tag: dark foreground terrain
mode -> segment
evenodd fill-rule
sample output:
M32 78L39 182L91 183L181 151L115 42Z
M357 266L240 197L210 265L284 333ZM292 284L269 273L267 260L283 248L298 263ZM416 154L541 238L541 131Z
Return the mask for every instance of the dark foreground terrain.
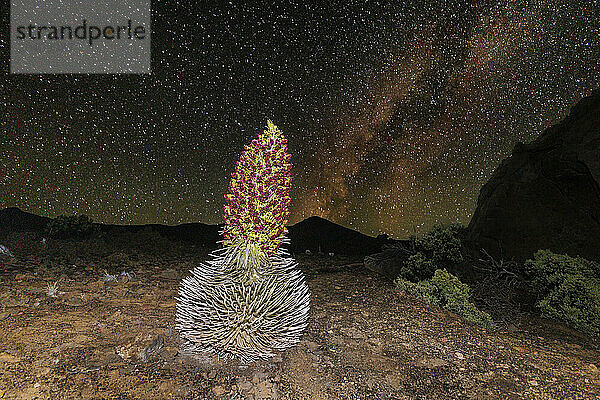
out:
M16 257L0 257L0 399L591 399L600 398L600 349L596 343L561 326L523 314L516 324L501 324L498 332L489 332L443 310L425 304L397 291L392 284L364 268L361 260L341 256L305 255L296 256L312 291L310 325L300 345L268 361L246 367L182 353L174 327L175 297L180 279L208 253L203 248L171 242L147 232L142 236L74 242L50 241L44 244L36 234L19 233L2 238ZM57 282L55 298L47 291Z

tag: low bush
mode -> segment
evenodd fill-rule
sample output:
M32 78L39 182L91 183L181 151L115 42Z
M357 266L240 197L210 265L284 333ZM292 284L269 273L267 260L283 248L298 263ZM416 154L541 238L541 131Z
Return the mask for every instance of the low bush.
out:
M446 226L436 226L429 232L421 237L411 237L415 253L408 258L403 264L399 277L405 280L416 282L420 280L431 278L437 269L446 269L455 270L457 265L463 261L463 257L461 252L462 244L462 238L465 228L459 224L453 224Z
M600 337L600 264L578 257L573 258L567 255L556 254L546 250L540 250L534 255L534 259L525 261L525 269L538 298L536 305L544 317L560 320L575 329L583 331L596 337Z
M436 226L429 232L421 237L414 238L415 249L438 266L438 268L445 268L454 266L464 260L461 253L462 241L462 237L464 234L465 227L459 224L451 224L447 226Z
M428 258L421 252L417 252L409 257L403 264L400 270L399 278L413 282L417 282L422 279L426 279L432 277L436 269L436 266L432 260Z
M476 308L474 304L470 302L470 290L469 286L463 283L455 276L451 274L445 269L436 269L432 278L415 283L400 278L396 280L396 286L403 291L421 299L432 305L444 308L461 316L467 320L488 329L495 329L495 325L490 315Z
M81 239L91 237L95 232L95 228L92 219L85 215L73 216L67 216L61 215L50 221L46 228L46 233L49 237L57 239Z

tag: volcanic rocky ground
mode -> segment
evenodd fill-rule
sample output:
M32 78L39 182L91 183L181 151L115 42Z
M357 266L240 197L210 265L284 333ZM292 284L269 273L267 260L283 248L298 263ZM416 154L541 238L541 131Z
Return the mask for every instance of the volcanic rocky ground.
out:
M82 241L49 240L43 244L38 233L10 233L1 238L16 257L0 257L0 399L589 399L600 398L600 348L597 341L515 309L510 323L500 323L498 332L485 331L446 311L421 302L396 290L392 283L365 269L360 257L305 254L295 255L312 291L310 323L301 344L267 361L245 366L184 354L174 327L175 297L180 280L206 257L209 249L166 239L149 230ZM57 283L56 297L48 296L48 286Z

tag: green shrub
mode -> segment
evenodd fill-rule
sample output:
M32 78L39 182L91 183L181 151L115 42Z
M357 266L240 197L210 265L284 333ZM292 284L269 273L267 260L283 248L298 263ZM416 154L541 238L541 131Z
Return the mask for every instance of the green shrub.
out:
M430 278L434 274L436 267L433 261L425 256L422 252L417 252L409 257L403 264L400 270L400 278L413 282L416 282L422 279Z
M429 232L421 237L412 237L413 245L415 252L404 262L400 272L400 278L414 282L432 277L436 269L444 268L452 270L456 269L456 266L463 261L463 257L461 253L462 242L461 238L465 228L459 224L453 224L446 226L436 226Z
M431 279L426 280L415 283L401 279L396 280L397 287L403 291L421 299L432 305L444 308L461 316L467 320L488 329L494 329L495 325L490 315L476 308L474 304L470 302L469 286L463 283L455 276L451 274L444 269L437 269Z
M461 237L465 228L459 224L453 224L446 226L436 226L430 232L419 238L415 238L415 249L440 268L452 267L463 261L461 250L462 242Z
M525 264L525 270L538 297L536 305L545 317L561 320L573 328L589 333L593 336L600 337L600 265L591 261L578 257L574 258L567 255L556 254L546 250L539 250L534 256L534 260L527 260Z
M67 216L61 215L49 222L46 228L46 233L49 237L59 239L80 239L90 237L95 231L92 219L85 215L73 216Z

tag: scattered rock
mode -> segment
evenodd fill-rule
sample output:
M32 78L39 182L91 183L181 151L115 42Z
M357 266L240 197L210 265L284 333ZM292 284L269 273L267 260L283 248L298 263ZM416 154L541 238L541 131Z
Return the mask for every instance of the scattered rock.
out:
M401 274L401 269L412 253L409 248L407 241L400 241L395 244L385 247L382 252L367 256L364 260L364 264L366 268L383 276L393 281Z
M41 397L39 388L34 387L32 386L33 387L24 388L18 395L18 399L25 400L31 400L38 399Z
M267 373L260 371L258 371L253 374L252 382L255 384L257 384L261 381L266 379L269 375Z
M151 357L159 352L164 346L164 340L162 336L151 332L146 332L139 334L131 340L122 345L116 347L116 353L125 360L137 362L135 361L147 362Z
M361 340L362 339L366 339L367 337L365 333L353 327L349 328L347 328L342 330L342 332L347 336L353 339Z
M248 381L246 378L242 377L239 377L237 381L237 386L240 390L245 391L249 391L251 390L253 386L252 382Z
M276 386L271 383L267 381L262 381L257 383L255 387L249 392L255 395L255 399L270 399L277 400L279 397L278 391Z
M14 363L18 363L21 361L19 357L14 356L7 353L0 353L0 362Z
M164 359L168 361L172 361L179 353L179 349L177 347L173 346L167 346L163 348L163 349L160 353Z
M105 281L99 280L97 281L91 282L86 285L86 287L88 291L96 293L101 291L103 290L105 285L104 282Z
M90 361L97 364L102 365L106 365L121 362L121 358L115 351L114 347L107 346L94 350Z
M212 388L213 393L217 396L221 396L228 392L226 388L225 387L221 385L218 385Z
M104 259L104 264L113 269L130 268L133 264L128 255L122 252L115 252L110 255Z
M385 383L392 389L396 391L403 390L404 386L401 381L399 376L396 374L389 374L385 376Z
M162 272L161 272L159 276L162 278L171 280L175 280L179 279L179 274L173 269L168 269Z
M373 378L369 378L366 382L366 386L371 390L373 390L377 385L377 381L374 379Z
M279 363L283 362L283 359L281 355L277 354L271 358L271 361L274 363Z
M432 368L430 369L446 366L448 365L448 362L442 359L436 358L432 358L434 359L427 359L419 360L416 364L417 366L427 368Z
M86 297L81 294L76 294L75 293L68 295L70 296L65 299L66 304L77 307L77 306L81 306L86 303L85 302L84 298Z
M138 357L142 362L146 362L150 359L152 355L158 353L164 346L164 338L159 334L156 338L141 351Z
M309 352L313 353L317 351L319 347L320 346L316 343L311 341L306 341L305 343L307 348Z

